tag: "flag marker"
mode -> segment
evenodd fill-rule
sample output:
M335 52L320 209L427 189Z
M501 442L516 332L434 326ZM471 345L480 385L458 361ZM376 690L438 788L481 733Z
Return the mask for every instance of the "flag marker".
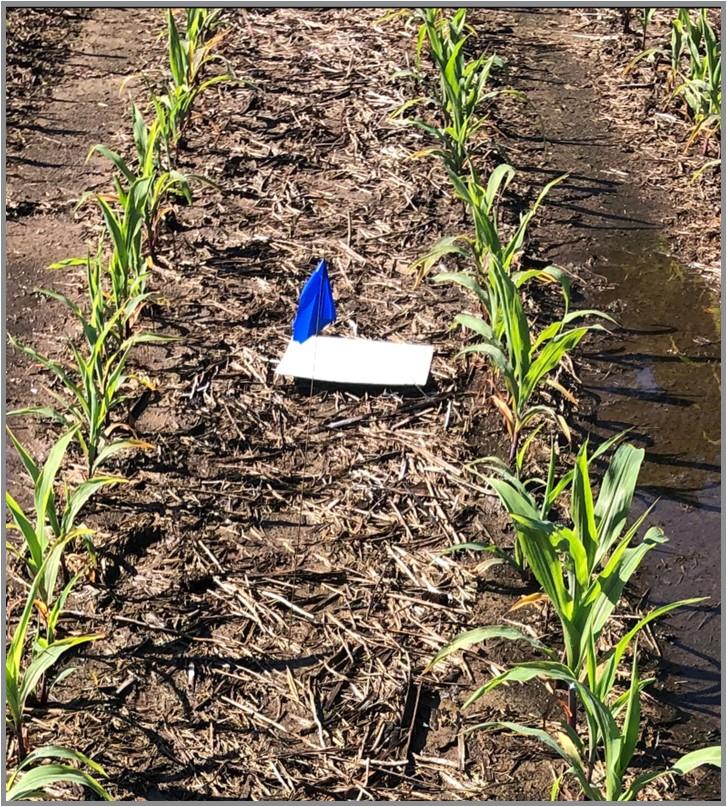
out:
M275 371L276 374L326 382L375 386L425 386L428 380L433 353L433 346L395 342L317 335L336 319L336 309L325 260L321 260L301 291L297 313L293 323L293 337Z

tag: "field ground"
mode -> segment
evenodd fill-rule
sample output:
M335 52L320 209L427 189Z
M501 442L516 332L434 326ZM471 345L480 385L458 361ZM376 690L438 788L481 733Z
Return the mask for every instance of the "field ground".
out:
M465 712L458 707L479 682L516 657L514 647L498 642L432 672L422 672L436 650L461 630L499 620L525 588L500 566L480 575L477 556L458 561L438 551L464 539L512 543L497 501L461 469L472 457L503 450L499 417L485 402L491 380L483 365L454 360L460 344L448 325L463 305L459 291L425 282L414 292L407 266L438 238L466 226L461 209L432 161L406 159L423 144L418 134L387 119L411 88L391 76L412 57L413 35L397 22L375 24L377 11L229 11L223 52L243 82L206 95L183 156L183 169L211 176L223 189L198 191L194 204L171 215L145 326L180 339L134 353L134 371L152 382L129 409L128 424L155 448L119 462L131 482L100 498L86 520L98 533L97 575L72 596L69 627L105 635L71 660L76 672L51 691L51 706L29 722L33 743L67 744L93 754L107 768L112 796L122 799L543 799L559 763L521 739L461 731L492 718L540 722L548 698L538 686L498 690ZM486 10L471 13L482 45L508 58L507 81L527 92L527 104L511 99L497 108L494 138L519 172L515 199L530 200L545 181L567 169L572 176L554 192L528 248L529 255L573 269L579 301L604 291L603 267L623 248L671 257L703 278L693 288L717 306L719 251L719 178L688 185L692 156L680 156L680 126L655 123L640 89L619 91L612 78L622 56L609 18L594 20L577 11L515 12ZM82 191L101 188L110 168L101 158L85 159L92 143L128 148L127 93L140 92L139 72L161 69L158 10L65 12L63 27L48 25L52 10L10 12L8 125L6 314L8 331L53 353L70 327L55 303L41 302L31 291L40 284L79 294L79 276L43 270L53 260L81 253L98 231L94 213L72 210ZM430 385L416 394L305 387L274 378L273 369L286 344L299 287L322 255L329 259L339 316L334 333L433 343L435 355ZM687 717L666 697L677 681L664 675L652 655L659 682L647 702L646 754L657 763L720 735L715 719ZM5 393L10 408L44 398L44 375L8 349ZM719 795L719 773L700 772L656 795L687 798ZM704 654L718 657L719 603L703 614ZM51 441L44 429L25 420L16 432L41 455ZM546 636L553 630L545 612L536 607L513 614ZM706 588L720 594L714 550L699 568ZM11 621L22 606L19 587L10 574L7 612ZM712 333L697 358L718 363L720 335ZM581 364L591 382L610 371L589 356ZM589 430L595 417L585 393L579 430ZM18 489L21 469L9 451L9 486ZM533 314L554 301L544 292L533 302ZM703 674L719 695L719 675L707 667Z

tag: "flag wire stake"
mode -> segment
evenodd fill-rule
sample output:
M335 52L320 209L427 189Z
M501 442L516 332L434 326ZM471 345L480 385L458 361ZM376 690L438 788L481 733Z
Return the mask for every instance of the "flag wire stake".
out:
M307 469L310 428L310 421L312 408L312 404L317 347L317 340L314 345L311 368L311 376L309 388L309 396L304 430L305 436L303 455L303 470ZM302 529L304 483L303 481L299 487L300 498L298 512L298 521L296 530L295 547L296 558L295 559L295 565L297 569L301 533ZM317 337L320 326L323 298L319 295L317 306L315 321L315 331L313 338Z

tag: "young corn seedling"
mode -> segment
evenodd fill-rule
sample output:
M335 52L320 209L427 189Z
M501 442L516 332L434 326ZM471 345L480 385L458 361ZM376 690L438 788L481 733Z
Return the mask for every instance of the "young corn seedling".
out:
M626 525L644 452L627 444L620 446L612 458L595 502L589 475L590 460L586 442L578 454L572 471L556 484L551 464L548 486L540 508L513 474L488 479L513 520L519 552L544 592L560 622L564 648L564 667L575 680L586 680L591 691L605 702L614 684L619 663L633 640L646 625L676 608L701 602L701 598L686 599L653 609L638 621L601 660L597 659L598 640L619 601L627 584L649 551L667 541L660 528L650 527L639 544L633 542L648 514L648 510L627 529ZM454 651L481 641L480 631L485 631L484 639L498 635L503 626L487 626L460 635L437 654L431 665L443 660ZM545 515L553 505L555 492L564 490L564 480L570 488L570 525L550 521ZM513 639L512 628L507 628L501 637ZM554 659L556 651L550 650L547 654Z
M103 306L114 320L114 337L120 339L130 334L131 326L140 313L143 303L146 299L146 286L151 259L146 257L143 242L143 231L151 188L152 178L135 178L127 191L120 196L85 193L76 207L82 206L92 195L101 212L106 232L100 241L98 251L95 257L65 259L51 265L49 269L59 269L77 265L86 265L92 316L98 313ZM65 297L41 290L46 296L54 296L70 308L77 318L83 319ZM104 270L103 259L105 236L110 240L111 252ZM104 289L104 276L108 277L108 289Z
M474 137L489 121L479 113L483 102L494 99L502 90L486 90L492 69L504 63L495 55L483 56L468 62L464 54L464 47L469 35L465 33L466 9L460 9L448 20L440 9L422 9L415 12L422 18L417 45L417 61L419 63L425 40L439 73L440 94L438 99L424 98L411 99L392 113L392 117L400 117L405 111L424 102L434 102L438 107L443 125L437 126L418 118L403 118L403 122L420 128L432 137L439 145L419 151L416 156L433 154L441 158L449 171L460 175L470 160L471 143Z
M108 267L111 284L111 294L115 310L125 310L125 316L119 318L118 324L127 335L131 312L127 312L127 303L131 300L139 302L145 292L149 265L143 246L142 228L146 219L145 213L148 208L152 182L151 177L135 178L124 197L119 199L120 209L114 210L109 203L110 200L101 195L96 195L96 201L102 213L105 225L112 247L112 252Z
M30 517L7 490L6 503L11 516L11 527L19 532L24 541L24 549L20 553L13 545L8 546L9 550L18 555L27 566L31 578L35 578L44 567L46 576L38 583L38 597L46 612L51 608L51 603L59 568L45 561L58 540L68 538L73 539L81 537L88 542L91 531L81 525L76 525L79 515L90 498L101 489L126 481L123 477L103 475L90 478L71 490L65 485L61 499L56 494L57 480L60 467L76 431L76 426L63 435L52 447L42 467L37 463L11 430L7 427L7 432L23 465L33 484L34 519ZM63 567L63 555L58 555L58 563ZM49 625L51 638L54 625Z
M474 237L457 236L444 239L412 266L420 269L420 277L431 269L445 254L455 254L471 259L475 272L441 273L435 277L435 282L455 282L475 293L486 318L461 313L454 322L479 335L480 341L464 348L461 354L477 352L485 354L501 376L507 392L507 399L495 394L493 400L503 417L510 437L510 464L516 460L523 430L536 418L543 416L556 421L567 437L570 433L562 416L549 406L532 404L533 395L544 383L564 393L564 388L549 376L589 331L603 328L597 324L570 326L578 320L591 315L614 321L605 314L593 309L569 312L570 288L566 275L557 267L535 270L515 271L514 264L523 247L527 228L548 193L563 177L558 178L546 185L531 208L521 217L514 233L508 240L502 237L497 219L496 197L514 178L514 170L504 163L493 171L486 186L482 185L474 171L467 182L450 171L450 178L458 194L473 215ZM565 302L565 315L536 334L532 332L520 299L520 289L524 283L534 279L559 283Z
M105 777L106 773L101 766L80 752L57 746L44 746L29 753L8 777L7 786L7 797L9 801L34 800L49 800L48 788L61 784L76 784L90 789L100 798L108 802L111 798L95 776ZM66 764L70 762L77 763L77 766ZM44 760L60 760L53 762L44 762Z
M685 754L667 769L637 773L632 768L641 732L641 691L649 681L639 679L636 652L634 653L630 683L628 691L611 703L607 703L579 680L563 665L556 662L534 662L517 666L488 683L486 692L506 682L523 682L537 678L565 683L577 694L585 716L587 735L584 742L571 723L565 722L551 731L510 722L492 722L481 724L474 728L505 730L538 740L564 760L569 768L552 783L551 799L557 801L564 777L574 777L584 797L592 801L615 801L634 802L646 786L669 775L684 775L703 765L721 766L721 748L717 746L707 747Z
M716 34L709 21L707 9L699 9L696 20L692 19L689 9L680 9L673 22L672 37L672 71L681 78L672 96L683 96L694 122L688 141L690 145L701 133L706 133L705 149L709 136L719 132L721 124L722 76L722 64L720 44ZM683 55L686 55L687 70L682 71Z
M24 724L26 702L36 689L38 685L54 664L71 648L98 639L100 635L73 636L62 639L31 641L31 617L38 595L48 576L47 571L49 565L57 568L66 544L72 539L72 535L66 535L55 544L38 570L29 591L23 611L8 648L6 660L5 681L7 706L17 740L19 761L23 763L29 750ZM24 651L30 642L30 662L23 664Z
M432 247L429 252L411 264L410 270L417 271L417 284L447 255L456 255L467 259L474 266L474 271L459 274L443 273L434 278L439 282L457 282L468 287L472 284L468 278L473 275L483 289L487 288L489 262L497 262L506 273L513 274L518 286L540 275L532 271L520 275L514 271L523 248L528 226L540 208L551 189L564 180L566 175L556 178L545 186L531 207L522 215L514 232L509 239L505 238L499 218L498 199L515 177L515 171L509 164L501 164L494 169L487 180L487 184L483 185L476 171L472 170L467 181L449 170L448 174L457 195L461 199L472 218L474 232L472 236L460 234L443 238ZM496 298L490 293L483 301L487 313L497 318L498 312ZM563 272L553 273L562 284L564 276ZM497 333L502 332L495 322Z
M213 52L227 34L223 31L214 34L213 30L219 25L220 10L200 9L189 8L186 15L187 26L184 37L181 37L171 10L167 12L167 37L169 53L169 66L175 85L180 86L185 85L191 87L204 83L203 74L210 64L221 63L227 66L226 60L219 54ZM230 76L226 74L224 77L216 76L217 80L229 80Z
M170 207L170 199L180 199L191 205L192 199L191 181L202 183L217 188L207 177L196 174L185 174L173 169L163 169L159 146L163 139L159 133L164 120L156 116L148 127L139 109L133 104L132 109L133 132L136 154L136 163L132 166L116 152L100 144L94 145L89 153L97 152L112 161L118 172L113 179L118 203L125 209L128 204L130 191L139 180L147 180L148 184L141 186L143 192L140 202L146 233L146 249L155 263L158 258L158 245L161 224Z
M708 9L698 9L696 19L692 17L692 9L679 9L672 23L669 49L662 45L644 50L629 63L627 71L641 60L655 56L658 61L668 61L667 85L670 89L670 100L680 97L684 99L686 116L692 119L693 123L687 142L687 148L703 134L705 155L711 143L719 144L719 132L721 127L722 71L721 50L718 37L709 21ZM711 165L720 163L712 160Z
M54 420L68 427L76 426L75 434L86 458L89 477L93 476L98 469L113 456L123 450L136 447L150 448L147 443L134 439L114 440L112 434L120 425L108 423L114 412L126 399L124 392L127 379L124 371L131 349L140 344L167 341L166 337L148 333L136 333L118 342L115 336L116 326L134 311L139 302L138 297L129 300L107 320L99 331L85 326L86 350L82 351L71 342L74 365L70 367L47 357L10 336L11 343L34 361L49 370L59 381L65 395L50 391L60 407L26 407L7 413L12 416L29 414Z
M496 301L497 318L491 317L496 328L482 318L467 314L459 314L454 322L474 332L480 338L477 342L462 349L459 354L483 353L498 371L506 389L507 399L497 395L491 396L505 422L510 439L509 464L516 461L521 438L525 429L535 418L542 417L554 420L568 438L570 433L563 417L553 407L542 404L533 404L532 400L539 387L546 384L562 392L563 388L549 376L574 349L588 332L603 327L596 324L567 327L576 320L599 312L592 311L566 311L564 316L536 334L532 332L524 311L516 282L495 262L491 262L488 273L492 290L491 298ZM503 336L496 335L498 324L502 326ZM545 269L535 273L545 275Z
M193 28L183 39L180 35L171 9L167 14L167 33L169 64L172 81L165 94L153 96L152 100L168 154L173 155L176 162L179 147L183 140L193 104L197 97L212 86L232 80L232 75L228 72L207 78L203 77L207 67L214 62L226 62L221 55L212 52L223 38L224 31L206 39L210 27L202 24L200 16L192 17ZM209 21L209 16L202 18Z

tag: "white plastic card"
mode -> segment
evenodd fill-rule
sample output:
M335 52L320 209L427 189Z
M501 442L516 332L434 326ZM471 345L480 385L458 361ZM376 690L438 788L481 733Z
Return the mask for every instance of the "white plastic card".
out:
M276 374L336 383L381 386L424 386L428 379L433 353L433 346L339 337L314 336L301 343L291 341L276 369Z

